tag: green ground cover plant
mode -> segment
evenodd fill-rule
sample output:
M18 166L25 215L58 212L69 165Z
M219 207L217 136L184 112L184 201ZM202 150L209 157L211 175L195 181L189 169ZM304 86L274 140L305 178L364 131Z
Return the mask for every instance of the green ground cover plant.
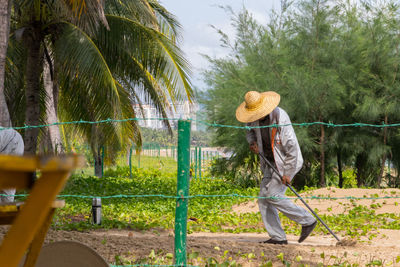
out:
M112 228L155 231L174 228L175 207L176 201L174 197L176 193L176 172L170 172L162 171L158 168L132 169L132 178L129 178L129 167L116 167L105 172L105 177L99 178L93 176L76 174L71 177L62 195L94 196L102 197L113 196L119 197L102 199L102 207L103 219L101 225L93 225L91 219L91 198L73 197L64 197L66 201L66 206L58 211L53 226L58 229L75 230L86 230L100 228L108 229ZM243 213L239 214L232 212L232 206L249 200L249 198L233 197L207 197L207 196L236 194L240 196L257 197L258 187L242 188L231 182L220 178L216 179L204 178L200 180L192 178L190 184L190 196L197 196L189 200L188 223L188 233L202 231L211 232L228 232L232 233L249 232L264 232L265 230L258 212ZM400 216L395 214L375 214L375 208L359 205L355 201L347 207L348 212L337 215L321 215L322 219L330 225L334 231L353 238L367 236L370 240L376 235L376 229L400 229ZM282 224L288 234L300 234L301 227L282 215ZM320 224L316 229L315 234L329 234ZM135 195L135 197L129 197L125 195ZM149 195L155 195L152 197L144 197Z
M131 158L131 165L139 169L145 170L150 169L154 170L155 169L162 171L167 175L171 175L176 173L177 168L177 164L176 160L171 157L156 157L143 155L139 155L134 153ZM129 154L124 153L120 153L115 160L116 163L111 166L105 165L104 168L104 176L126 177L130 177L129 166ZM85 158L87 163L86 167L75 171L74 173L77 175L85 175L89 176L94 175L94 167L90 157L85 154Z
M323 252L319 255L319 259L312 265L308 262L303 260L302 255L292 256L286 255L282 252L277 255L273 258L267 257L264 252L258 253L235 253L228 250L222 251L219 247L215 247L214 249L217 255L212 257L207 257L196 251L192 251L188 253L187 262L189 266L225 267L239 267L253 262L257 262L258 266L266 267L279 266L291 266L308 267L312 266L345 267L372 266L396 266L400 261L400 255L393 259L372 259L367 264L362 265L349 259L346 252L340 257ZM125 256L116 256L114 266L118 266L161 265L167 266L169 265L173 266L173 254L162 250L156 251L152 250L147 257L137 258L133 255Z
M66 201L66 206L58 211L55 223L57 227L65 229L75 229L82 230L96 228L127 228L141 230L156 228L168 229L173 228L175 212L175 198L154 197L128 197L106 198L102 199L103 223L99 226L91 225L91 198L73 197L64 197ZM159 195L175 197L176 192L176 173L161 172L157 169L141 169L133 168L132 179L128 178L130 170L126 167L119 167L105 171L105 177L101 178L87 175L73 175L61 195L97 196L128 195ZM246 201L245 198L195 198L190 200L189 216L200 223L201 227L192 227L198 229L208 229L213 227L213 221L221 221L233 215L228 214L218 217L222 210L229 210L232 205ZM255 195L257 191L253 188L247 189L240 189L220 179L206 179L198 180L192 179L190 193L192 195L219 195L234 194Z

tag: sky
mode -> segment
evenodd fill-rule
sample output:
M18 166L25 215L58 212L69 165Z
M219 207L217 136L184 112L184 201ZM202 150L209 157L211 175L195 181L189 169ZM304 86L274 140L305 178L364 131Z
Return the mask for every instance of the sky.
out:
M192 82L195 87L201 90L206 90L206 86L201 79L201 71L206 70L209 66L208 61L200 54L205 54L213 58L218 58L226 56L229 52L229 50L220 46L220 37L215 29L211 25L227 34L233 40L235 31L231 23L231 15L218 6L230 6L237 13L244 7L248 10L257 21L263 24L267 23L271 9L279 10L280 6L280 0L158 0L169 12L175 15L182 26L182 39L180 45L192 67Z

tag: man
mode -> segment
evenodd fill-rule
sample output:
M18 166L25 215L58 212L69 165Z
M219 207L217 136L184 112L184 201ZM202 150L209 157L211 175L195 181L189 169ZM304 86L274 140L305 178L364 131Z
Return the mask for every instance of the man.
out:
M0 129L0 154L22 155L24 151L24 145L23 140L20 134L16 131L12 129ZM7 189L0 188L0 203L9 202L14 202L14 197L16 190L11 188Z
M282 228L278 213L279 211L292 220L302 225L302 230L301 235L298 241L300 243L306 239L315 227L317 223L316 219L306 210L296 205L284 196L287 186L302 166L303 160L298 142L288 114L282 109L278 107L280 100L280 95L272 91L261 93L254 91L248 91L245 96L245 101L236 109L236 117L238 121L247 123L247 126L254 127L276 125L281 125L276 127L252 128L247 132L247 140L249 143L251 151L257 154L261 153L281 173L282 179L270 168L262 158L260 160L260 165L263 172L263 179L261 183L258 203L263 222L270 238L270 239L261 243L278 244L287 244L286 234Z

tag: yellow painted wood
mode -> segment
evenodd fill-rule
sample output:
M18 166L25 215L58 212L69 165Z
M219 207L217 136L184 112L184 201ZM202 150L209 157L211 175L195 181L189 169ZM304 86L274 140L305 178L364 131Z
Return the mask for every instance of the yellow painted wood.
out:
M65 205L65 200L55 200L54 202L53 200L51 207L54 208L63 208Z
M3 213L16 212L18 210L18 206L16 205L0 205L0 218Z
M4 264L4 266L12 267L16 267L38 231L39 231L51 209L51 202L55 199L57 194L63 187L70 173L63 171L59 172L43 172L41 178L37 180L23 208L15 219L12 225L4 239L2 244L0 247L0 263Z
M5 213L0 213L0 225L11 225L14 220L18 213L19 212L7 212Z
M10 212L15 212L22 208L25 203L26 202L15 202L11 203L6 203L0 204L0 217L4 214ZM65 200L54 200L51 205L52 208L61 208L65 206Z
M23 186L23 175L36 170L40 170L42 174L40 178L36 180L28 197L25 203L16 216L0 247L0 262L1 266L16 267L35 237L40 241L42 237L39 232L44 230L44 236L47 231L46 224L51 218L50 214L54 208L52 208L54 200L65 184L72 169L83 166L84 162L82 157L75 155L60 157L24 157L0 155L0 186L9 185L11 177L16 178L20 182L13 183ZM25 187L29 185L30 180L26 180Z
M82 156L77 155L73 154L74 155L58 156L57 157L51 156L24 156L4 155L0 155L0 170L9 171L27 172L31 172L39 169L43 171L72 170L73 169L84 166L84 160Z
M35 236L33 241L32 242L28 252L25 260L24 267L34 267L40 253L40 251L44 242L46 234L51 224L52 219L55 212L55 208L52 208L41 228L39 230Z
M0 188L9 188L24 189L28 188L31 183L31 172L19 172L6 170L2 170L3 166L0 166Z

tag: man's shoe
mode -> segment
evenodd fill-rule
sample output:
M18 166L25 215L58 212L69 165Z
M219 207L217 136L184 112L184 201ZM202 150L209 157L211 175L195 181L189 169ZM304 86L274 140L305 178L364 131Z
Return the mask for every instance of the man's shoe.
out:
M300 243L304 241L310 234L313 231L317 224L317 221L316 221L310 225L306 226L302 226L302 229L300 237L298 241Z
M284 245L288 244L287 240L277 241L279 240L268 239L270 240L262 241L259 243L268 244L275 244Z

